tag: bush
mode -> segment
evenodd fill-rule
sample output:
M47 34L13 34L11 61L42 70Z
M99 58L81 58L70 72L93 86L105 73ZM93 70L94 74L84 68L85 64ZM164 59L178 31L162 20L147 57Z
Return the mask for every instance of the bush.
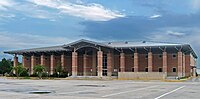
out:
M23 76L29 76L28 71L28 69L27 69L21 65L19 65L15 67L14 66L12 70L15 71L15 76L16 74L17 78Z
M61 71L59 74L59 76L57 72L54 72L52 76L51 74L50 77L56 77L63 78L68 77L68 72L66 71Z
M33 71L34 69L34 73L36 73L40 79L42 78L43 74L45 71L45 67L42 65L36 65L35 67L34 65Z

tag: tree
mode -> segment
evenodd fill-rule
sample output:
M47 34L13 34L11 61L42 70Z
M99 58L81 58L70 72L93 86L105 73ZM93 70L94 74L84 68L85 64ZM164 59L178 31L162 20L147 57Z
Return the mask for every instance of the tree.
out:
M45 71L45 67L42 65L36 65L36 67L35 65L33 69L35 73L37 73L38 76L41 80L42 76L42 75Z
M4 57L0 63L0 72L1 74L10 73L12 69L11 59L10 61L10 59L6 60Z
M13 69L11 70L15 71L15 73L17 77L17 78L21 76L21 74L26 73L28 73L27 69L21 65L20 65L13 67Z
M59 77L67 77L68 76L68 72L64 70L64 67L63 69L60 62L58 62L56 67L55 70L54 76Z

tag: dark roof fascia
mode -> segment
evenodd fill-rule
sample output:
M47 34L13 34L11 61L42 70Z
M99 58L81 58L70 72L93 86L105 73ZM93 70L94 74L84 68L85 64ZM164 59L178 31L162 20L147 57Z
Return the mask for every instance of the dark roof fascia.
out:
M61 49L57 50L59 49L51 50L40 50L42 49L46 49L54 47L56 48L57 47L61 47L63 46L50 46L52 47L48 47L34 48L27 49L19 50L10 51L6 51L3 53L10 54L19 54L30 53L43 52L51 52L60 51L69 51L69 49L64 49L63 47L63 50ZM34 52L34 50L35 50L35 51Z
M164 47L179 47L183 46L182 47L187 45L159 45L157 46L135 46L121 47L113 47L116 48L142 48L146 47L147 48L151 48Z
M184 44L180 45L166 45L152 46L137 46L123 47L113 47L116 48L122 48L126 49L133 48L142 48L146 47L147 48L152 47L150 48L164 47L188 47L189 48L192 55L196 58L198 58L196 54L192 48L189 44Z
M196 58L197 60L198 56L197 55L190 45L188 43L188 46L191 52L195 59Z

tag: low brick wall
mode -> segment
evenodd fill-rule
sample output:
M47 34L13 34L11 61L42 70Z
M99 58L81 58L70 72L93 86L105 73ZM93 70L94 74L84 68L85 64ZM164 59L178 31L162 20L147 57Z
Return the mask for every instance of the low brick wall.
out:
M164 73L160 72L118 72L118 79L145 79L149 80L147 79L152 80L157 80L164 79L168 76Z

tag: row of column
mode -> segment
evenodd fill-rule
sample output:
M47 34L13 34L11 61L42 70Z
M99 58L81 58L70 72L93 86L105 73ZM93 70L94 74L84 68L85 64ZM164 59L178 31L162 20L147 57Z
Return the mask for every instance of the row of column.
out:
M185 72L185 57L182 52L178 52L178 76L184 76ZM149 52L148 55L148 72L152 72L153 70L153 57L152 52ZM120 53L120 72L125 72L125 55L124 53ZM167 52L163 52L163 56L162 54L163 58L162 58L163 60L163 72L167 74ZM139 62L138 55L137 51L135 54L134 52L134 72L138 72Z
M178 76L185 76L185 56L180 50L178 53ZM72 76L77 76L78 70L78 53L76 52L72 52ZM97 54L97 68L98 76L102 76L103 58L103 53L102 51L98 51ZM107 70L108 76L111 76L112 72L112 55L113 54L109 53L107 55ZM120 72L125 72L125 55L124 53L120 53ZM153 64L153 59L152 52L149 52L148 55L148 72L152 72ZM53 74L54 67L56 64L55 59L55 55L52 54L50 57L50 74ZM138 52L134 53L134 72L138 72L139 62L138 63L139 58L138 57ZM87 64L87 54L83 55L83 71L84 77L86 74L88 69ZM167 73L167 52L163 52L163 72L166 73ZM31 58L31 62L30 73L33 74L33 66L37 65L36 64L36 56L32 55ZM62 68L64 68L66 59L66 57L63 53L61 56L61 64ZM41 61L41 65L45 65L45 62L46 60L44 55L41 55L40 59ZM14 66L17 66L18 64L18 58L15 54L14 61Z
M73 53L72 51L72 76L75 76L73 77L77 76L78 72L78 53L74 51ZM102 51L98 51L97 54L97 72L99 73L96 75L102 77L102 73L103 61L103 53ZM87 56L85 53L83 56L83 75L86 76L87 74L87 70L88 72L89 67L87 67L88 65L87 60ZM111 65L112 67L111 63L112 61L111 59L111 54L107 55L110 56L110 57L108 57L109 62L108 65L108 71L110 74L111 76Z
M50 64L49 73L52 75L54 71L54 69L57 64L55 60L56 60L55 57L55 56L53 53L50 57ZM36 56L34 55L32 55L30 59L30 74L33 74L33 67L37 65ZM41 65L45 66L46 64L46 59L45 55L41 55L40 58L40 65ZM63 53L61 56L60 62L61 60L61 64L59 64L63 67L62 68L64 68L65 65L66 67L65 61L66 57ZM22 64L23 66L27 66L27 57L25 56L23 56L23 60L22 58L23 61ZM14 56L14 66L17 66L18 64L18 57L16 56Z

